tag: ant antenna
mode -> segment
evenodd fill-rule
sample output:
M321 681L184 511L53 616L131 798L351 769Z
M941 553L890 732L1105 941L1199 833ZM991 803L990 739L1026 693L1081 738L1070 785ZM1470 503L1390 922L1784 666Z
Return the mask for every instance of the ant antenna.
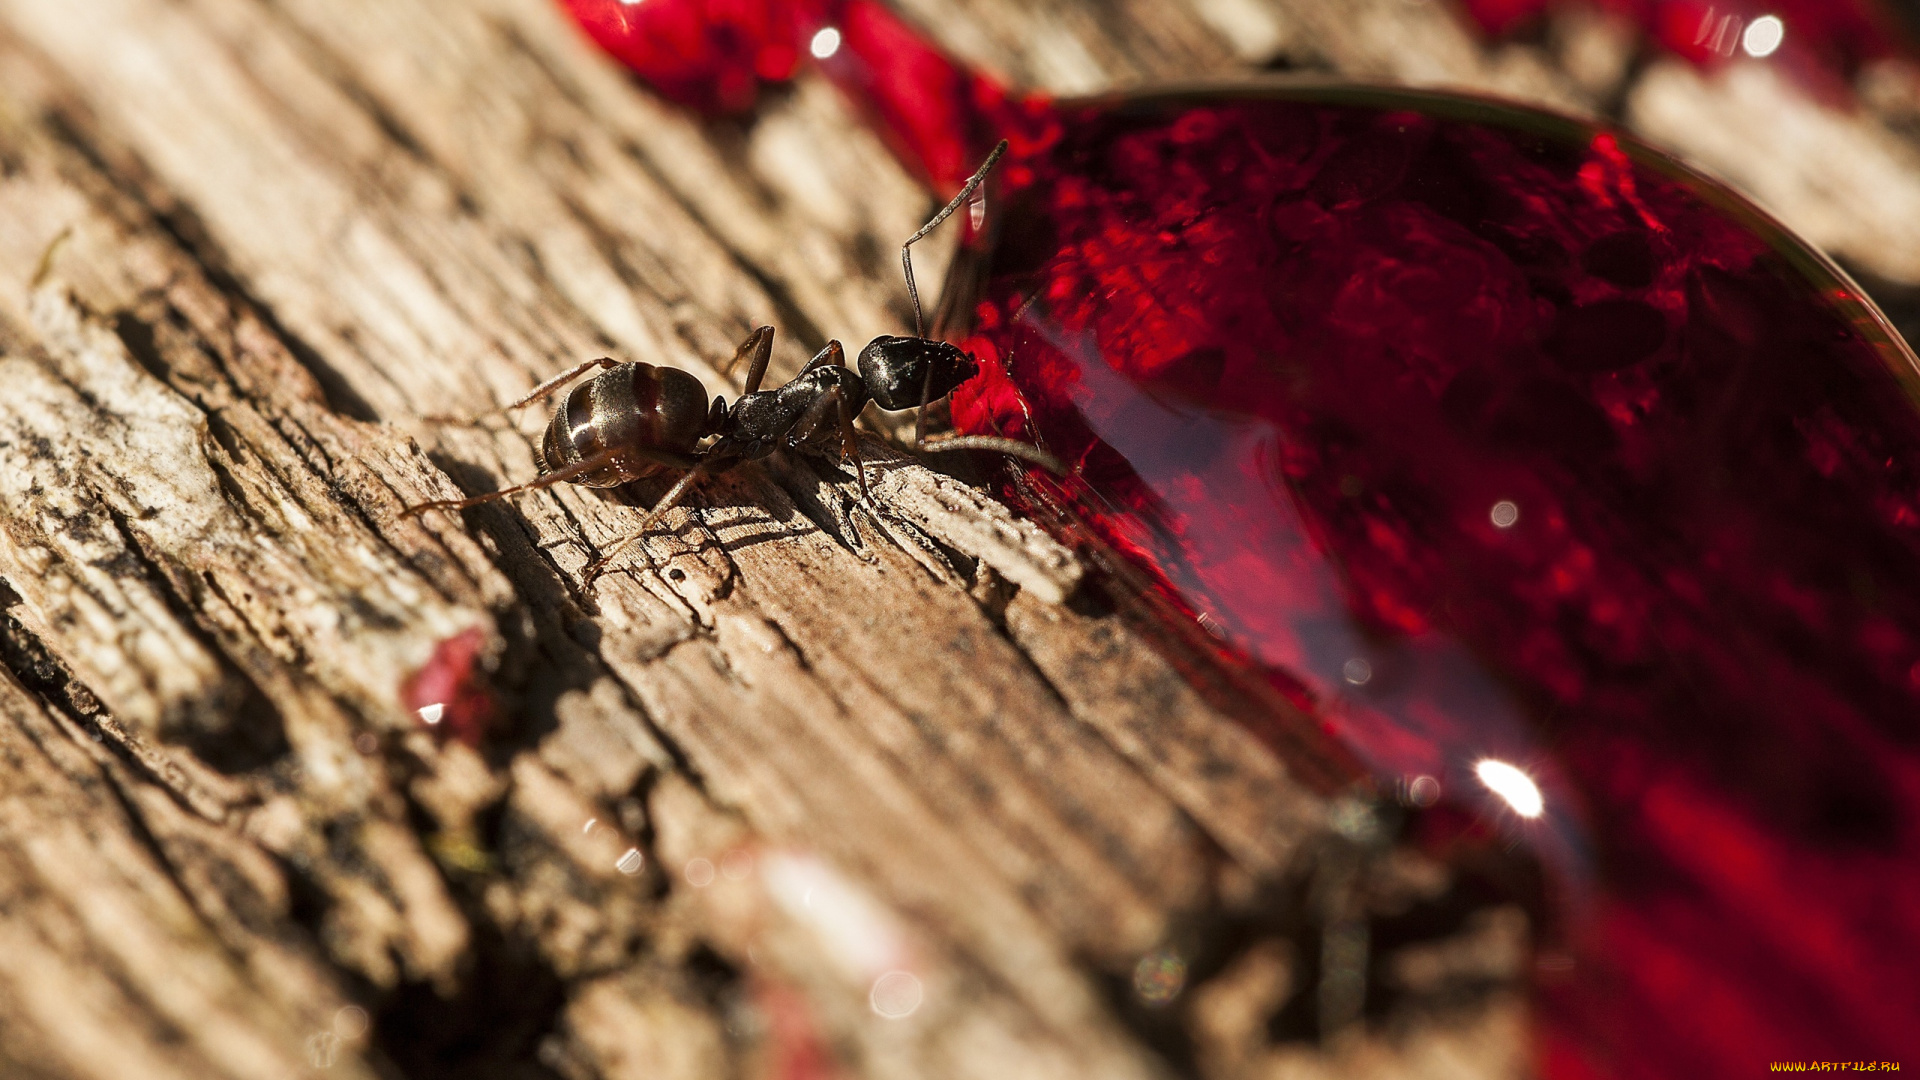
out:
M590 585L602 575L623 550L646 535L649 529L670 509L679 504L686 492L709 472L703 464L695 466L681 476L644 516L637 528L614 543L605 553L586 568L583 574L583 584Z
M465 416L450 414L426 414L419 419L432 424L457 425L470 425L490 416L506 413L529 405L551 394L567 383L594 368L609 369L619 366L617 361L604 357L583 362L573 368L539 384L522 397L508 404Z
M993 452L1028 461L1058 476L1065 477L1072 471L1055 455L1037 446L1018 440L995 436L975 436L951 435L945 437L918 440L917 446L921 451L938 453L965 450L980 450Z
M925 337L925 328L911 261L910 249L913 244L924 238L971 197L1009 146L1008 141L1002 138L981 166L967 181L959 193L941 210L902 245L901 253L907 288L915 314L916 337Z

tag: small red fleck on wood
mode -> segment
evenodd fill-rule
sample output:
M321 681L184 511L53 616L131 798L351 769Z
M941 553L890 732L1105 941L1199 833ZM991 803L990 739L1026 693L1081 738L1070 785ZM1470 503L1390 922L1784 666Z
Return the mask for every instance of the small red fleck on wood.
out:
M816 1024L804 997L788 985L762 979L755 981L755 1002L766 1023L765 1055L759 1075L767 1080L838 1080L844 1075Z
M483 664L487 634L476 626L439 642L428 662L407 679L401 689L402 702L420 724L444 738L453 738L476 748L493 725L499 707Z

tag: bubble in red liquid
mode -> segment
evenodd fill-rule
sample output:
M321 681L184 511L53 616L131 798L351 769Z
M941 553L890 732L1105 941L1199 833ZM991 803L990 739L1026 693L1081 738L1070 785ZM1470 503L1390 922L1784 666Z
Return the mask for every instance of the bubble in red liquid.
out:
M707 113L742 112L753 105L763 84L791 79L815 33L836 19L842 0L561 0L562 4L597 44L647 79L650 84L672 100Z
M499 708L484 665L487 635L476 626L439 642L428 662L406 680L401 691L401 701L423 726L444 738L451 738L478 747L493 725Z
M1336 734L1382 777L1421 777L1540 859L1574 967L1541 986L1542 1067L1550 1076L1747 1076L1762 1062L1844 1045L1854 1057L1899 1058L1920 1006L1920 700L1920 384L1905 346L1823 259L1730 192L1620 135L1516 107L1410 92L1331 88L1246 96L1152 97L1061 107L1058 143L1026 160L1029 181L996 205L955 286L977 299L974 350L986 372L954 397L962 427L1038 441L1077 469L1059 491L1093 530Z
M1515 32L1554 7L1596 7L1631 21L1654 46L1702 65L1740 56L1763 58L1786 64L1796 74L1822 82L1852 77L1865 62L1911 53L1910 41L1888 6L1873 0L1572 0L1460 0L1465 13L1487 33L1497 36Z

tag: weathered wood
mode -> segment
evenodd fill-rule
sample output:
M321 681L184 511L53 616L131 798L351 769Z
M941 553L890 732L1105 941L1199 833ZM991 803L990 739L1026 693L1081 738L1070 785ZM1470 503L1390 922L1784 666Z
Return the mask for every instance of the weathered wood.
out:
M806 79L749 125L701 124L654 99L586 47L543 0L0 0L0 738L0 1072L10 1077L515 1076L523 1077L1500 1075L1525 1069L1525 917L1495 908L1381 958L1383 1012L1327 1044L1284 1024L1328 926L1447 898L1445 871L1330 827L1329 799L1205 699L1079 580L1076 557L974 490L871 441L876 505L831 466L779 458L714 483L591 587L580 571L638 516L632 501L564 487L459 514L401 519L403 506L532 477L534 417L435 427L418 416L487 409L581 357L610 353L719 378L712 365L756 322L780 326L775 372L792 372L828 335L857 342L907 322L891 252L931 203L825 85ZM1816 237L1889 282L1920 283L1903 207L1920 192L1897 79L1857 115L1789 101L1752 71L1704 79L1655 64L1630 85L1623 34L1596 19L1561 21L1541 44L1482 48L1438 4L1403 0L913 1L901 5L958 52L1031 85L1078 92L1269 63L1500 90L1577 109L1616 110L1755 188ZM510 719L478 750L427 733L402 704L402 686L442 642L477 628ZM1133 992L1135 965L1159 956L1189 964L1190 989L1162 1007ZM1810 146L1876 167L1875 181L1843 186L1798 157ZM1767 127L1741 108L1757 99L1793 118ZM1334 905L1328 881L1361 881L1366 887Z

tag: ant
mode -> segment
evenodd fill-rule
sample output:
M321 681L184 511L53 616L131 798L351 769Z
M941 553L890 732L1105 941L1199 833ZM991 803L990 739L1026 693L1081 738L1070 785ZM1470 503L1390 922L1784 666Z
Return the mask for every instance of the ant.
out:
M614 558L681 500L698 481L784 448L819 457L834 449L841 461L853 460L863 499L870 497L853 422L870 400L888 412L917 408L915 447L923 451L989 450L1028 460L1061 475L1067 470L1055 457L1030 444L993 436L958 436L929 441L924 434L925 408L977 374L978 362L955 345L926 337L910 249L973 196L1009 145L1003 139L950 202L901 246L902 265L915 317L915 336L877 336L859 354L856 371L847 368L842 343L832 340L791 381L775 389L761 390L775 334L771 325L753 329L721 371L727 374L744 359L750 362L742 394L730 406L719 396L709 402L700 379L679 369L603 358L587 361L537 386L524 397L495 411L507 412L538 401L596 366L602 373L566 394L553 413L540 448L544 471L537 479L471 498L427 502L405 509L403 518L434 510L458 510L566 482L604 489L665 470L682 470L682 475L645 515L635 531L617 542L585 571L585 581L597 579Z

